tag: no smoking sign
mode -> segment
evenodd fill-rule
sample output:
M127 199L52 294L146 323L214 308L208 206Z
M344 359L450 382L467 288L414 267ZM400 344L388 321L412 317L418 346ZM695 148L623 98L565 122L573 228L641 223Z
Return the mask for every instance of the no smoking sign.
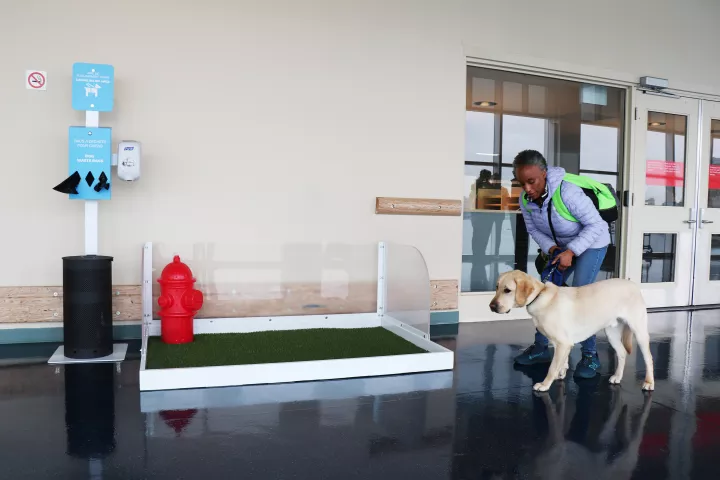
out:
M43 71L35 70L27 70L26 72L25 79L26 89L35 90L46 90L47 84L47 73Z

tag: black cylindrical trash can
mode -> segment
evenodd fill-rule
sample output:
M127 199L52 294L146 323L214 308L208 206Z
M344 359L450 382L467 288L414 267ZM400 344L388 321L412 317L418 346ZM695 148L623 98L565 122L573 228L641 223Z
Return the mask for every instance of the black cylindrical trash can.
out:
M63 305L64 351L66 357L81 359L98 358L112 354L113 348L112 319L112 257L107 256L87 255L63 257Z

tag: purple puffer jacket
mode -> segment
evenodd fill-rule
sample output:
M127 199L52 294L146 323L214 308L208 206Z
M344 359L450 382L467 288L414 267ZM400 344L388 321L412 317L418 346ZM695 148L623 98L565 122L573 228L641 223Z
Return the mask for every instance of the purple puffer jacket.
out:
M566 169L559 167L548 167L546 180L548 192L541 209L534 203L528 200L526 209L520 202L522 212L529 234L538 244L544 253L548 253L550 248L555 245L549 225L547 210L551 197L562 182L562 186L561 195L564 203L570 212L579 222L573 222L565 219L558 214L556 207L552 207L552 222L560 248L569 248L577 257L589 248L601 248L607 246L610 242L610 236L607 223L603 220L591 201L581 188L569 182L562 181Z

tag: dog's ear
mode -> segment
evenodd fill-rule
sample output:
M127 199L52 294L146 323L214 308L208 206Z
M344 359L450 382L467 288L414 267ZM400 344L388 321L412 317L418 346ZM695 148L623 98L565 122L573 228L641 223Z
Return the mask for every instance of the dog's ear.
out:
M532 281L524 275L520 276L516 279L516 290L515 301L517 305L521 307L527 305L527 300L533 292L534 288Z

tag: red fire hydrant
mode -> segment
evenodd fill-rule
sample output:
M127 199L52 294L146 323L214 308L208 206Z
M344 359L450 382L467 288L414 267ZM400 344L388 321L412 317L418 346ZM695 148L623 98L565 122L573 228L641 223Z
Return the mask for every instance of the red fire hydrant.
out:
M193 342L193 317L203 304L203 295L201 291L193 288L196 279L192 277L192 272L186 264L181 262L179 256L175 255L172 262L164 268L158 281L161 286L161 294L158 300L160 308L159 314L161 321L161 337L164 343L179 344Z

